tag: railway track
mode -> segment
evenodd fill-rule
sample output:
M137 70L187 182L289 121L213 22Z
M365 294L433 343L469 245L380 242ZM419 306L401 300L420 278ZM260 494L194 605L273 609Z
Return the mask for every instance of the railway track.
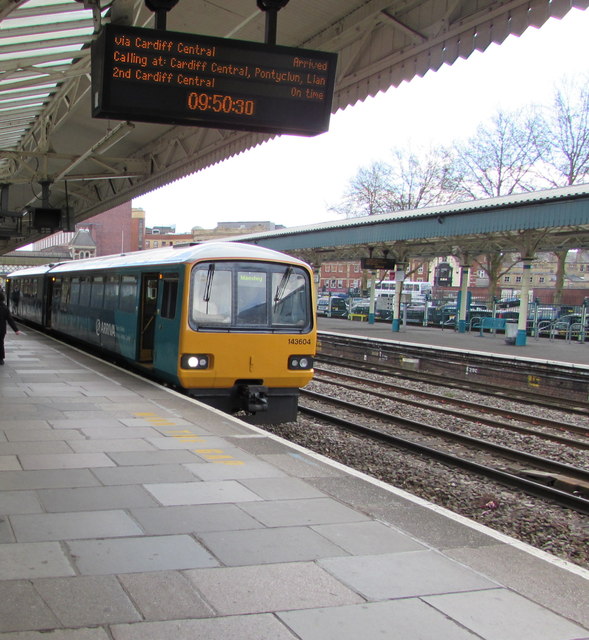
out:
M437 412L457 417L470 419L497 429L503 429L544 439L582 449L589 449L589 428L561 420L534 415L523 412L486 405L456 397L452 397L415 388L411 388L383 380L373 380L347 373L316 367L314 381L326 384L336 385L340 388L355 391L367 387L372 395L388 400L392 400L427 410L433 409ZM564 432L578 436L573 438L562 434ZM529 423L532 427L521 426Z
M554 409L589 417L589 369L581 367L568 367L554 363L548 363L452 350L405 343L401 344L389 341L321 333L317 364L326 363L372 373L383 373L393 377L436 385L444 388L472 391L493 397L513 400L530 405Z
M357 435L375 440L385 445L404 449L439 461L447 465L472 472L505 485L554 502L585 514L589 514L589 471L476 438L446 430L439 427L377 410L314 392L304 391L303 396L320 404L321 408L301 404L299 408L302 414L345 429ZM337 405L339 413L327 413L325 404ZM539 481L540 478L570 490L559 489ZM369 426L365 423L376 419L379 426ZM411 431L412 437L408 437L407 431ZM341 415L342 408L346 415Z

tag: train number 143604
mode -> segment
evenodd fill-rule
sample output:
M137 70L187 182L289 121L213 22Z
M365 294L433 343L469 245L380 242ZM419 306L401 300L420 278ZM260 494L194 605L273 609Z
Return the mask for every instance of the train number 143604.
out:
M288 344L297 345L311 345L311 339L307 338L289 338L288 340Z

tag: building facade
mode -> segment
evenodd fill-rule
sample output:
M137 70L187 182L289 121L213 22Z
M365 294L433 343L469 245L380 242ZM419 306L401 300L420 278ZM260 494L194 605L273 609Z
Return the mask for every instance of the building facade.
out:
M67 247L73 257L77 258L108 255L127 252L138 249L133 248L132 217L132 210L131 203L126 203L115 208L76 224L76 230L72 232L58 232L33 243L32 251L51 251L57 247ZM81 242L82 246L76 247L72 242ZM81 230L85 232L80 235ZM88 244L90 238L92 243Z

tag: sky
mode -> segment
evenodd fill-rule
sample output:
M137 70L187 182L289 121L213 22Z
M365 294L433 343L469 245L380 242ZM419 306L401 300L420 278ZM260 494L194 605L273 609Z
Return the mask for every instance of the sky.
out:
M466 60L462 59L400 85L332 115L329 131L313 138L282 136L204 170L133 200L133 206L145 209L147 226L176 225L176 233L189 232L192 227L211 229L222 221L267 221L290 227L341 219L331 208L341 202L347 187L360 168L370 166L374 161L392 162L392 148L409 145L414 149L465 139L474 134L478 125L490 119L499 109L510 111L529 104L551 104L555 85L563 78L589 72L589 10L572 9L562 20L551 19L540 28L528 28L521 37L511 36L501 45L492 44L485 52L475 52Z

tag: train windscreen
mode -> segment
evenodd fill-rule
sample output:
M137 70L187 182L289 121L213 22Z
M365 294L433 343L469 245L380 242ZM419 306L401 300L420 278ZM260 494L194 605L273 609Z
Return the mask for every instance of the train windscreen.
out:
M190 310L190 325L195 329L224 329L274 331L308 330L311 326L310 293L310 283L307 271L297 266L250 262L209 262L196 265L192 274Z

